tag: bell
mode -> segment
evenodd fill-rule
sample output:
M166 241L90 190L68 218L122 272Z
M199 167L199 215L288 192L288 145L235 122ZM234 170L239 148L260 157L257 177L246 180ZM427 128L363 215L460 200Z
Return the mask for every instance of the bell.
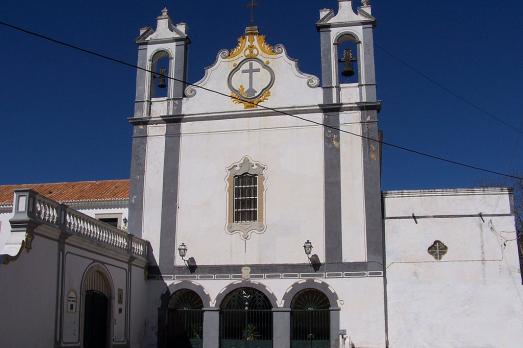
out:
M340 60L340 63L344 63L344 67L342 73L343 76L347 77L351 77L355 75L354 67L352 63L356 61L352 53L352 50L348 49L345 49L343 59Z
M165 68L161 68L160 71L159 75L154 75L156 76L154 77L159 79L157 87L163 89L167 87L167 83L166 79L167 69Z

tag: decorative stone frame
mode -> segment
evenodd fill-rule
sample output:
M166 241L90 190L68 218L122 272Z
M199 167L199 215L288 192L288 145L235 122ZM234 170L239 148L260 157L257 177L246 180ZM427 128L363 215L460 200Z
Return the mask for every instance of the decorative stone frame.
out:
M259 162L254 161L247 156L244 156L242 160L234 164L227 168L228 174L226 179L227 187L227 220L226 231L230 234L240 234L241 238L245 240L249 240L253 232L259 234L264 233L266 229L265 220L265 186L266 176L265 172L267 167ZM252 222L238 223L234 221L234 177L243 174L257 175L258 181L257 220L256 222Z

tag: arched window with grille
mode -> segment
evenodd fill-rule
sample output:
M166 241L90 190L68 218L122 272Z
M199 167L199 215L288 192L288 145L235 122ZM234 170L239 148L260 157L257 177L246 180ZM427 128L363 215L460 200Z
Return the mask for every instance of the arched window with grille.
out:
M173 294L169 302L168 309L168 324L167 347L192 348L199 348L203 347L203 301L193 290L184 289L178 291Z
M273 329L272 306L268 298L261 291L251 288L240 288L233 291L224 298L220 307L220 348L271 348L273 343Z
M291 348L300 348L304 347L321 348L330 348L330 302L326 295L320 291L315 289L305 289L298 293L293 299L291 303Z

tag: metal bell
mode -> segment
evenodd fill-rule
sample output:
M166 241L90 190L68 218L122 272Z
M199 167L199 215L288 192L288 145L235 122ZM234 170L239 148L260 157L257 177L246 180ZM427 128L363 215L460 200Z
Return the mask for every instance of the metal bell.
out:
M159 79L158 84L157 83L158 88L165 89L167 86L166 76L167 74L167 69L165 68L161 68L159 74L160 75L155 75L154 77Z
M351 77L355 75L355 72L353 63L357 61L357 59L353 56L352 51L351 49L345 49L344 52L343 59L340 60L340 63L344 63L344 67L342 71L342 75L346 77Z

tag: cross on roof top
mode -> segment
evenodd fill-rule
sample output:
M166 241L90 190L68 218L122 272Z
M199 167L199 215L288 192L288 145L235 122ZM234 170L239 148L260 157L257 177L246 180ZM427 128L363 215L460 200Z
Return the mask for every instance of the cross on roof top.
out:
M257 0L250 0L248 4L245 6L248 8L250 8L250 20L251 24L254 24L255 20L255 10L258 5L259 4L255 1Z

